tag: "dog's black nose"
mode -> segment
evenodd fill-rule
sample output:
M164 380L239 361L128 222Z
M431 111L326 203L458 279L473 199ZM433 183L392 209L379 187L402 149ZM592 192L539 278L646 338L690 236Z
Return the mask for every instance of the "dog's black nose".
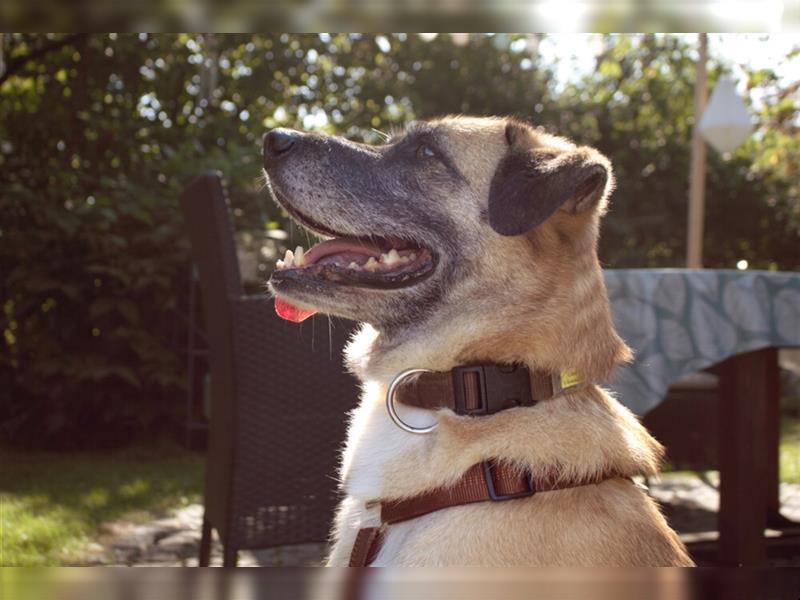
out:
M271 130L265 137L263 147L265 165L273 160L283 157L290 152L296 143L299 133L288 129L280 128Z

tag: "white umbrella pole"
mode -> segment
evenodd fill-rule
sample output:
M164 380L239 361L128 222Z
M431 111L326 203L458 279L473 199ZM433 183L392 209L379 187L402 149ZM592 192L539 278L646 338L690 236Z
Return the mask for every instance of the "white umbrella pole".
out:
M689 186L688 232L687 243L687 268L702 268L704 217L704 210L705 200L704 196L706 163L706 147L699 126L707 98L707 80L706 73L707 51L707 33L698 33L699 56L697 65L694 104L694 113L695 117L693 126Z

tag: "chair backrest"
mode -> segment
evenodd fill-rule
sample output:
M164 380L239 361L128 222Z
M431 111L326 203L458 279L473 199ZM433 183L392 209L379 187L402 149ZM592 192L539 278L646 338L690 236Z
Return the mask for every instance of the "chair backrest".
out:
M227 296L240 296L243 291L236 250L233 225L230 218L229 201L224 187L221 172L211 172L192 181L181 196L180 201L187 224L191 242L193 258L200 271L203 300L224 303ZM210 284L212 288L207 288L205 284Z
M358 394L354 379L342 368L342 350L352 328L352 323L333 323L317 316L299 326L276 317L272 301L264 296L243 296L226 196L219 174L211 174L192 182L181 198L199 274L209 345L212 395L206 480L206 516L218 531L224 543L235 548L257 548L327 539L336 496L335 475L348 412L355 404Z
M179 198L191 243L193 260L198 270L209 355L211 394L210 420L205 485L205 512L224 539L227 535L228 511L231 502L232 480L231 466L234 454L234 435L236 409L235 396L235 373L233 359L233 316L231 299L243 293L227 197L220 173L212 172L193 180Z

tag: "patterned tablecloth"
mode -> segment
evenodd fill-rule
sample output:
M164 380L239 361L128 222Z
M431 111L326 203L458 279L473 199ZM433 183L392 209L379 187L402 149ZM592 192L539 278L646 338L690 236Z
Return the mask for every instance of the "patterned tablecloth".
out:
M649 269L605 270L605 277L617 331L635 352L635 362L618 369L609 387L620 401L638 414L643 415L663 400L670 385L683 376L711 366L733 355L768 347L800 347L800 273L721 270Z

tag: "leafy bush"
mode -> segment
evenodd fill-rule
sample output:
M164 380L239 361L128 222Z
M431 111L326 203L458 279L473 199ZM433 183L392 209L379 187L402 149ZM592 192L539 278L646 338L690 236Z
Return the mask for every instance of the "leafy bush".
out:
M183 315L177 299L188 287L189 248L177 203L178 193L191 177L213 167L225 169L238 182L252 180L259 171L242 146L227 149L201 135L187 135L157 119L154 123L142 109L142 96L164 93L191 78L190 72L178 72L154 83L142 69L154 47L148 41L131 36L115 40L91 36L49 53L48 60L28 67L34 73L6 81L0 106L3 133L0 259L4 275L1 290L6 349L0 359L0 371L4 380L0 417L5 432L12 440L47 447L114 445L139 437L157 435L175 426L181 408L180 393L184 385L184 360L179 351L185 339ZM176 52L170 54L178 69L187 56ZM242 176L243 166L251 166L252 175Z

